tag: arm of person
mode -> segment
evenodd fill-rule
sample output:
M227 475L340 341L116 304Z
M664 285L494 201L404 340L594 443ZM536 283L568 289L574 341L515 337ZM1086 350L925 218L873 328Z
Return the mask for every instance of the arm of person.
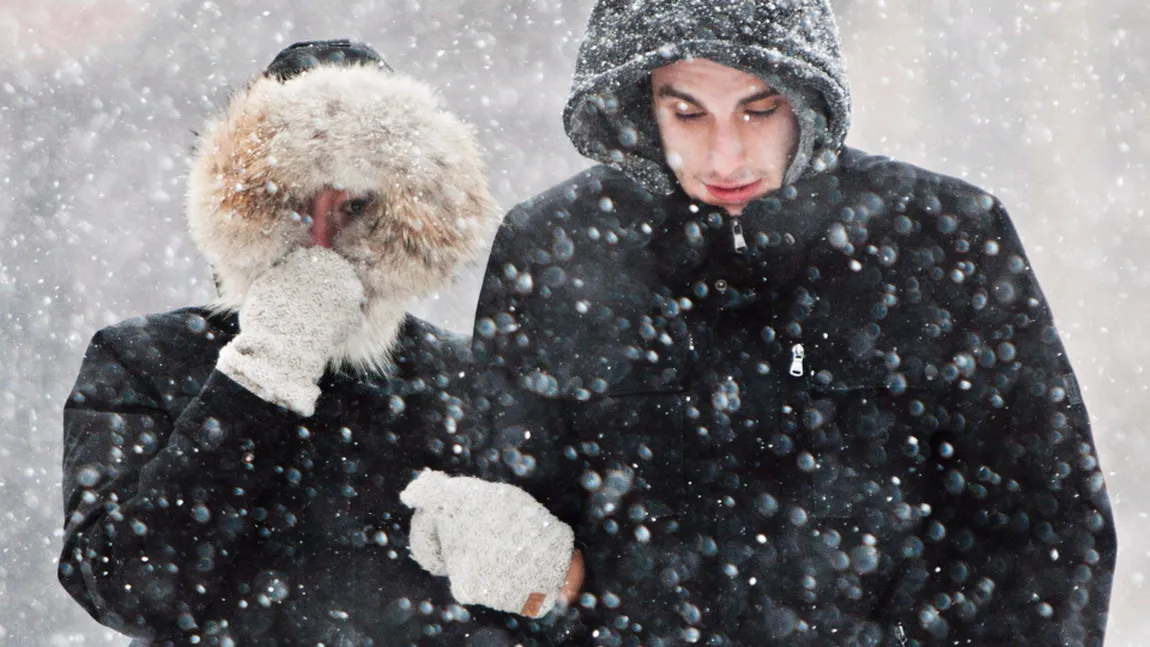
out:
M531 617L545 616L556 602L572 603L579 594L585 575L582 554L576 547L581 490L571 476L558 469L569 426L563 401L544 396L527 388L521 376L534 358L524 357L517 335L532 328L529 313L517 300L521 296L506 280L505 266L522 263L517 251L524 244L511 224L505 224L497 236L478 306L471 398L475 423L483 430L483 448L477 452L479 474L484 480L451 477L434 471L418 478L400 495L404 503L416 510L411 524L412 556L430 573L449 577L455 599L463 604L476 604Z
M548 448L557 453L564 446L572 443L569 404L555 398L549 398L527 388L526 369L538 363L540 358L525 355L547 351L539 346L532 348L531 342L544 343L543 335L508 268L527 269L525 255L531 246L522 234L530 218L527 209L517 207L509 212L493 243L477 306L473 348L477 376L475 397L478 413L499 444L495 450L523 458L523 449L529 446L528 452ZM576 546L583 545L580 539L583 493L571 470L554 470L563 462L556 456L535 456L528 454L526 462L533 467L506 470L503 479L524 489L574 530ZM560 596L569 606L578 598L586 575L582 551L576 548ZM538 610L535 602L542 597L534 594L521 615L534 616Z
M907 612L900 623L907 636L931 644L944 638L947 644L1102 644L1116 555L1114 522L1086 411L1075 378L1048 307L1005 210L997 204L971 280L977 286L968 305L965 348L955 350L958 378L946 386L955 397L944 401L950 416L950 431L933 443L941 467L932 501L920 533L920 558L908 558L894 589L891 608Z
M259 567L258 555L278 529L291 529L309 497L282 495L272 511L259 507L261 493L286 483L291 471L283 470L292 435L314 411L322 375L331 353L360 320L363 289L351 265L337 255L324 249L298 249L263 272L249 288L240 315L241 332L220 350L214 369L175 420L166 412L162 395L140 375L148 370L179 371L179 365L166 368L148 329L130 323L101 332L93 339L65 413L64 493L67 518L59 575L68 591L100 621L127 634L144 637L175 636L182 641L228 619L218 613L237 613L254 593L252 570ZM186 384L190 376L167 374L172 383Z
M260 494L283 483L282 459L302 418L261 399L218 371L213 371L177 419L172 420L150 382L138 376L134 363L121 358L147 356L147 341L137 327L123 326L99 332L93 339L64 412L64 471L65 537L57 574L64 587L96 620L123 633L144 639L160 637L188 640L220 620L246 596L236 576L237 565L248 563L264 537L272 536L294 511L260 509Z
M553 365L571 358L554 356L548 324L539 311L547 306L536 291L522 287L535 269L532 257L538 249L550 248L552 233L532 224L530 211L520 206L509 211L494 241L477 305L472 346L475 374L473 397L477 416L492 435L492 448L503 456L501 479L517 484L542 503L561 520L576 529L577 540L583 514L584 490L579 484L577 470L564 469L570 463L561 456L563 446L576 444L571 402L559 396L539 378Z

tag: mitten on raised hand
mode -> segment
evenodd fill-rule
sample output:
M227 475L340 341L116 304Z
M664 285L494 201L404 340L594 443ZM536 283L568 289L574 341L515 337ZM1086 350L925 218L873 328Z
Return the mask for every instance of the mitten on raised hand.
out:
M555 605L573 562L574 534L571 528L553 515L527 492L513 485L489 482L470 477L452 477L440 472L425 470L400 493L401 501L415 511L411 522L410 543L413 558L428 572L449 577L453 597L461 604L476 604L511 613L544 616Z
M363 323L364 288L351 264L335 252L320 246L294 250L258 277L251 285L240 311L240 334L221 350L216 368L265 401L284 406L304 416L312 415L320 391L317 385L334 350Z

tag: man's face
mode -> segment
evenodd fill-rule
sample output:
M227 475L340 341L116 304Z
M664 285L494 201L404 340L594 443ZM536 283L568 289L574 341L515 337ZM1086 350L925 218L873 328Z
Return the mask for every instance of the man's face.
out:
M739 215L748 203L780 187L797 143L799 132L797 119L788 101L759 77L704 59L682 60L654 70L652 78L656 116L667 161L685 192L694 199L723 208L733 215Z

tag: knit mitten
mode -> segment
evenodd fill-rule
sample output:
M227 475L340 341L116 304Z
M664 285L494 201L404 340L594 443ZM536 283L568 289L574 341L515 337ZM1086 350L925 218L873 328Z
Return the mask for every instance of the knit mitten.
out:
M477 604L518 615L526 609L536 610L535 617L546 615L555 605L572 561L574 546L574 532L525 491L513 485L489 482L470 477L452 477L440 472L425 470L400 493L401 501L415 511L411 522L410 541L412 557L429 573L449 577L453 597L461 604Z
M313 414L320 391L317 385L334 350L363 323L364 288L350 263L333 251L320 247L296 249L259 276L250 287L240 312L240 334L221 350L216 368L265 401L286 407L305 417Z

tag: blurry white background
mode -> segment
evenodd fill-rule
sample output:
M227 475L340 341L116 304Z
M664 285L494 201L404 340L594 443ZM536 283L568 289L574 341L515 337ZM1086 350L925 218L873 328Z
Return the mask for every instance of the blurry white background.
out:
M586 167L562 134L560 118L578 42L593 0L282 0L0 0L0 645L124 645L128 642L90 620L55 582L62 523L60 496L61 410L89 338L100 327L137 314L205 302L212 295L209 272L184 233L182 197L192 133L235 87L263 68L280 48L298 40L349 36L372 43L394 67L437 85L447 104L475 124L482 138L498 199L505 208ZM1150 567L1150 493L1141 485L1147 473L1150 394L1142 363L1149 359L1150 227L1145 216L1150 152L1150 8L1144 0L837 0L855 99L854 127L847 143L968 179L999 195L1011 210L1080 375L1119 524L1120 552L1107 645L1144 645L1150 632L1146 575ZM449 328L468 330L482 265L463 273L455 288L415 307L417 313Z

